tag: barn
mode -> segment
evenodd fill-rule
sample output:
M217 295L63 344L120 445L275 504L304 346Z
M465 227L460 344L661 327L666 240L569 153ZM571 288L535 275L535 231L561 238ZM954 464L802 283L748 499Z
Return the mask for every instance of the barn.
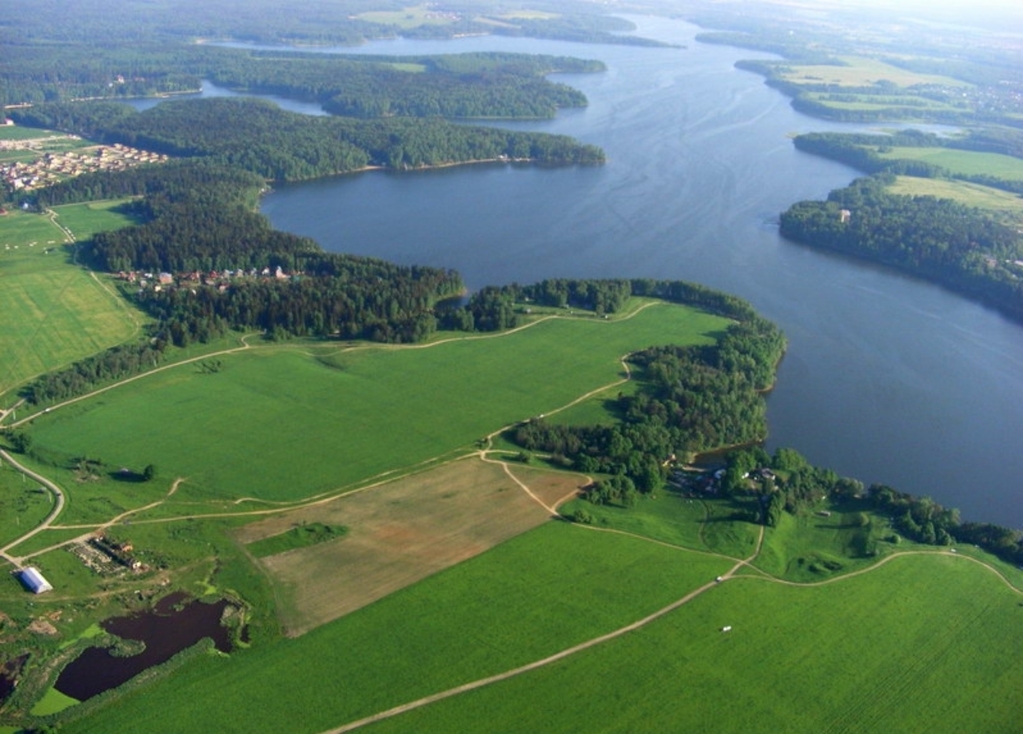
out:
M26 588L36 594L44 593L53 589L52 585L44 578L37 568L33 567L26 567L19 572L19 578Z

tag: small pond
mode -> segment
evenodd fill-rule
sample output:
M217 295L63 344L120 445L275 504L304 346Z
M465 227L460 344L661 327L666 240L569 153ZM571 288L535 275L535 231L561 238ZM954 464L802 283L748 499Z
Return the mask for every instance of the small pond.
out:
M104 620L101 625L106 631L124 640L143 642L145 647L140 653L126 657L114 656L109 648L89 647L63 670L55 685L56 690L79 701L83 701L122 684L151 667L162 664L178 653L194 645L204 638L211 637L217 650L229 653L232 648L229 630L221 624L224 612L231 604L226 599L210 604L195 600L182 604L188 597L183 594L173 594L159 601L152 610Z

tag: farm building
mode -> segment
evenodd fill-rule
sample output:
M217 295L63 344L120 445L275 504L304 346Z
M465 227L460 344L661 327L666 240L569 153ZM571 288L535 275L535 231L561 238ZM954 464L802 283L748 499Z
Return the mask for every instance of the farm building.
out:
M19 572L19 578L26 588L36 594L39 594L53 589L52 585L44 578L37 568L33 567L26 567Z

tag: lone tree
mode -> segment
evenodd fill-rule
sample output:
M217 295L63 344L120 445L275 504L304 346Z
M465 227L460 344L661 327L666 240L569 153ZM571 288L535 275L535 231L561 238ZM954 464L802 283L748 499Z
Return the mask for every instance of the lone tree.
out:
M143 471L143 479L147 482L151 480L155 477L157 472L156 467L152 464L148 464Z

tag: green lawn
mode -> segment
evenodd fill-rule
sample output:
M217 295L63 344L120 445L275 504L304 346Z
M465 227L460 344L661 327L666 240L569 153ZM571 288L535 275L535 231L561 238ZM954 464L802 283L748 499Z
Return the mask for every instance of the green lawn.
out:
M38 374L55 369L125 341L137 333L139 317L110 288L81 268L70 263L63 232L45 216L12 210L0 219L0 313L4 314L0 329L0 394ZM109 223L115 215L104 215L104 221ZM96 226L101 219L94 218L91 225Z
M655 344L708 342L727 325L727 320L668 304L648 308L627 321L553 319L518 332L495 337L459 340L424 348L319 349L302 345L262 348L222 357L223 367L218 374L204 374L190 366L168 370L38 419L32 431L37 448L61 460L84 454L113 466L141 467L153 462L165 477L188 477L174 501L251 497L280 501L298 500L446 454L508 424L552 410L593 389L621 378L620 356Z

